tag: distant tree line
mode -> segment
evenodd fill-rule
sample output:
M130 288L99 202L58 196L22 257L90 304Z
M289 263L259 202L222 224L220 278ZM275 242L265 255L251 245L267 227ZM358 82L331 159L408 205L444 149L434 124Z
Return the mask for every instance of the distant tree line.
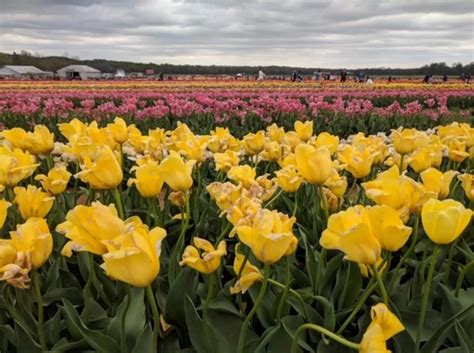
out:
M50 71L54 72L63 67L75 64L88 65L104 72L114 73L118 69L123 69L126 73L135 72L139 72L143 73L148 69L153 69L155 73L160 73L178 75L235 75L239 73L246 75L256 75L261 68L268 75L276 76L281 75L290 75L294 70L299 70L302 75L311 75L318 69L322 72L328 72L339 73L341 68L303 68L284 66L238 66L202 65L174 65L165 63L161 64L149 63L137 63L125 61L115 61L102 59L86 60L81 60L77 57L57 56L51 56L45 57L22 50L20 53L6 54L8 53L0 53L0 66L7 65L32 65L46 71ZM417 68L363 68L348 71L362 71L368 75L405 76L415 76L431 74L434 75L453 75L458 76L467 72L474 74L474 62L464 65L461 63L456 63L449 65L443 62L438 63L434 63Z

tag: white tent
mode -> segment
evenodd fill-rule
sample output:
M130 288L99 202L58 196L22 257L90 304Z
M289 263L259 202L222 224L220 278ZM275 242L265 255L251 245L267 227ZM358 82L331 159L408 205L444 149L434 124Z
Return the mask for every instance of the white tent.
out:
M101 74L100 71L89 66L85 65L70 65L58 70L57 72L60 78L65 79L77 79L86 80L100 78Z

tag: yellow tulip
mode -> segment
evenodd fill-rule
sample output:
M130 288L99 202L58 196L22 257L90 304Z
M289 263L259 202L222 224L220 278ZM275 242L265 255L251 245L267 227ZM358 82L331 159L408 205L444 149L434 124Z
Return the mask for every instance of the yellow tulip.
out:
M257 282L262 280L263 276L258 268L250 263L250 260L247 260L242 270L242 266L244 261L245 256L236 250L236 253L233 265L233 270L236 275L241 274L234 286L230 287L230 293L235 294L240 293L245 294L250 287Z
M129 284L136 287L146 287L152 283L158 275L160 270L161 241L166 237L166 231L160 227L156 227L150 230L138 217L131 217L126 222L126 233L110 240L104 240L103 242L107 249L106 253L102 255L104 262L101 266L109 277Z
M210 132L210 138L208 144L208 149L214 153L219 152L224 152L229 149L238 152L240 149L240 143L235 137L231 135L228 128L216 127L216 129Z
M301 144L296 147L295 154L296 166L298 171L305 179L309 184L322 185L330 176L332 168L332 162L330 153L328 149L324 147L317 149L310 145L305 144Z
M31 263L32 269L36 269L42 266L47 260L52 252L53 240L46 222L43 218L38 218L34 217L28 219L25 223L18 225L16 231L10 232L12 246L16 249L17 252L22 252L28 255Z
M268 126L266 130L269 138L272 142L273 141L277 142L281 144L283 141L285 137L285 131L282 127L278 127L274 122L272 125Z
M236 226L235 230L241 242L249 247L256 258L264 264L272 264L278 261L284 256L290 255L290 252L296 250L296 246L297 238L293 235L292 228L296 220L294 217L290 218L286 215L266 209L261 209L248 224Z
M28 152L24 152L20 149L14 148L16 149L11 150L4 146L0 146L0 185L7 187L12 187L16 185L21 181L31 176L38 165L34 156L33 156Z
M459 163L463 162L466 158L470 157L470 154L465 150L467 149L466 142L460 138L458 138L457 136L444 140L444 143L447 145L448 149L448 155L449 159L455 162Z
M473 212L470 210L465 208L461 203L451 199L447 199L443 201L432 199L425 203L422 209L421 216L423 227L429 238L436 244L449 244L459 237L471 220Z
M242 194L242 184L236 185L232 183L228 182L223 183L219 182L213 182L207 186L206 190L210 195L211 199L216 202L217 205L221 211L225 211L231 207L237 200Z
M160 167L163 177L164 182L169 185L170 188L175 191L181 191L183 192L188 190L193 186L192 172L195 161L191 160L184 162L182 158L178 153L174 151L170 151L170 155L161 162Z
M48 155L54 148L54 135L50 132L46 126L42 125L36 125L33 132L29 132L28 135L29 152L35 155Z
M9 142L13 148L18 148L24 151L28 150L29 144L28 137L28 133L22 128L16 127L14 128L2 131L1 134L5 140Z
M276 162L281 159L282 151L282 145L275 141L267 141L264 146L264 150L260 153L261 158L265 161Z
M326 132L323 132L318 135L313 144L317 149L323 147L324 147L328 148L331 154L335 153L338 147L339 143L339 137L334 135L332 135Z
M353 137L352 144L353 146L362 145L369 149L373 157L373 165L379 165L384 162L389 152L389 148L381 137L371 135L366 137L363 133L358 133Z
M93 202L91 206L78 205L66 214L66 221L58 225L56 229L58 232L64 234L70 241L64 247L62 251L62 255L70 257L73 251L87 251L97 255L102 255L108 251L103 241L113 239L118 236L124 234L126 227L124 221L119 218L116 208L113 204L106 206L98 202Z
M461 182L466 196L470 201L474 201L474 175L472 174L463 174L458 176L458 178Z
M346 254L345 259L356 262L360 264L371 265L376 264L380 257L382 248L389 251L397 251L405 244L412 230L410 227L404 226L402 221L396 211L387 206L364 207L360 205L346 209L329 217L327 229L323 231L320 241L321 246L328 249L337 249L342 251Z
M11 205L11 203L3 199L0 199L0 229L2 228L4 224L8 214L8 209Z
M386 341L388 340L397 334L405 330L404 326L396 316L387 308L385 304L381 303L371 307L371 315L372 321L363 336L359 350L360 353L390 353L386 347Z
M260 176L256 178L256 182L249 190L251 194L265 202L271 199L275 192L278 186L275 178L269 179L267 174Z
M157 197L161 192L164 181L162 177L161 172L160 166L154 160L149 160L144 163L138 166L131 167L131 171L135 173L136 178L130 178L127 183L128 186L135 185L141 196L148 198Z
M50 193L54 195L58 195L64 192L70 179L71 173L68 172L65 166L61 166L53 168L49 171L47 175L42 174L35 176L35 180L40 181L43 188Z
M253 133L249 133L245 135L243 139L245 151L250 155L255 155L259 153L263 150L265 142L265 133L264 131L260 131L255 134Z
M302 122L298 120L294 123L294 128L299 137L302 141L306 142L312 137L313 133L313 122L311 121Z
M213 273L219 267L222 256L226 255L226 242L222 241L218 244L217 249L207 240L194 236L193 241L194 246L189 245L185 249L182 255L182 261L180 261L181 267L185 265L192 268L197 271L206 274ZM200 255L199 249L202 251Z
M330 190L333 194L339 198L343 198L341 197L345 194L348 185L347 178L343 176L340 176L336 169L333 168L331 171L330 177L325 181L324 186L330 189Z
M208 141L208 137L204 136L196 136L183 141L180 141L176 143L177 150L184 156L189 160L194 160L199 164L205 160L206 154L205 156Z
M238 165L240 166L235 166L230 169L227 174L227 177L232 180L238 182L242 183L245 188L250 188L251 186L255 181L256 173L255 169L251 167L248 165Z
M368 198L380 205L387 205L397 210L404 221L407 221L410 213L418 214L423 204L430 198L436 197L435 193L427 191L423 185L404 175L400 175L398 168L395 164L388 170L378 174L376 179L362 184Z
M278 186L286 192L292 193L297 191L300 187L303 181L301 176L294 165L289 165L280 170L275 172L277 178L277 182Z
M221 153L214 153L213 158L214 156L215 168L218 171L222 171L226 172L231 168L238 165L240 160L239 157L240 153L230 150L226 150L225 152Z
M38 217L43 218L48 214L52 207L54 202L54 198L47 193L43 192L40 188L32 185L28 185L27 188L21 187L14 187L15 198L13 202L18 206L21 216L25 220L31 217Z
M0 281L5 281L9 284L18 288L24 289L28 287L30 280L28 275L31 269L30 256L22 252L18 252L13 245L11 240L0 239Z
M426 146L429 142L429 138L426 133L413 128L414 129L409 129L393 130L392 137L395 150L402 155L410 153L419 147Z
M441 150L436 147L431 146L433 145L428 145L415 150L408 160L409 165L412 167L415 172L419 173L431 167L440 167L442 160L442 154Z
M118 117L116 117L113 123L109 123L107 126L108 131L116 142L120 144L123 144L128 138L128 132L129 134L128 128L126 123L122 118Z
M123 176L122 168L117 158L111 148L107 144L99 147L94 158L86 158L81 165L82 171L76 174L75 177L79 177L84 182L88 183L93 189L98 190L114 189L121 183Z
M433 192L438 195L438 199L442 199L446 198L449 194L450 190L450 186L453 179L460 172L450 170L444 173L434 168L428 168L420 174L423 184L427 191Z
M58 127L61 133L69 142L73 135L80 135L84 134L87 128L87 125L80 120L76 118L75 118L70 121L71 122L66 123L62 123L58 124Z
M344 168L352 174L354 178L360 179L365 177L370 174L371 169L374 158L374 156L370 150L364 145L355 145L357 146L346 145L343 149L337 152L337 157L340 162L344 165Z
M226 211L226 218L231 224L235 226L240 225L243 223L247 223L247 220L252 220L257 213L262 209L261 201L255 198L250 197L243 193Z

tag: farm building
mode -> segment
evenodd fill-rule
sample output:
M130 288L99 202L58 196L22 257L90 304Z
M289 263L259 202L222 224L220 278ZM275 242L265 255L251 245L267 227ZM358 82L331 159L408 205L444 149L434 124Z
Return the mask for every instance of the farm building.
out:
M0 68L0 77L12 77L16 78L29 77L41 77L43 78L52 75L52 73L44 71L34 66L20 65L6 65Z
M57 71L58 75L61 79L67 79L69 80L78 79L82 80L97 79L101 77L101 72L96 69L86 65L69 65Z

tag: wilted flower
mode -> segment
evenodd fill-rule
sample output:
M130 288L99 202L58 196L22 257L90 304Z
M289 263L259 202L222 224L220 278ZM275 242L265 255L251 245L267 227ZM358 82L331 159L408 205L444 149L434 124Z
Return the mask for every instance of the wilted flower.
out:
M197 271L206 274L213 273L219 267L222 256L226 255L226 245L225 241L221 241L216 248L208 241L198 237L194 237L193 242L194 246L188 245L185 249L182 255L182 260L180 263L181 267L185 265L192 268ZM200 255L199 249L202 251Z

